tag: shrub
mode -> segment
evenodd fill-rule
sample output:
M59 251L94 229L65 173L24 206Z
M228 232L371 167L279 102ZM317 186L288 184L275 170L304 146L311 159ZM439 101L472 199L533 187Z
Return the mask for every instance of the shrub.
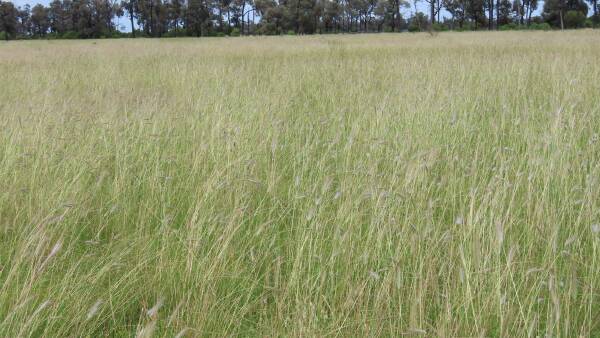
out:
M530 25L529 29L534 30L542 30L547 31L552 29L552 28L549 23L543 22L545 23L534 23Z
M4 31L0 31L0 40L8 40L8 34Z
M510 24L501 25L499 28L500 31L503 31L516 30L518 27L519 26L514 23L508 23Z
M592 28L594 27L594 23L592 18L587 18L584 23L584 27L587 28Z
M462 26L463 27L458 27L454 30L459 31L469 31L476 30L476 26L472 23L469 22L465 22Z
M177 35L175 31L171 30L172 31L169 31L163 34L162 37L170 38L172 37L176 37Z
M74 31L68 31L62 34L62 36L63 39L76 39L80 38L80 34Z
M567 11L564 17L564 23L566 28L579 28L584 27L584 24L586 20L586 15L579 11L570 10L572 11Z
M235 37L241 36L240 35L240 30L237 28L233 28L231 32L230 31L230 36Z
M273 23L272 22L268 22L263 24L259 23L257 28L256 33L260 35L277 35L282 33L280 29Z
M434 23L432 26L432 30L435 31L448 31L448 27L445 25L441 23Z
M292 35L296 35L296 32L292 30L288 30L286 34L289 35L294 36Z

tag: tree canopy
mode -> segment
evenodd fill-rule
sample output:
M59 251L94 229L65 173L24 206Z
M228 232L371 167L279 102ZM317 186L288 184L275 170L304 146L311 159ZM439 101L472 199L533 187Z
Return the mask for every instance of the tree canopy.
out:
M596 26L600 22L597 10L597 0L545 0L541 16L532 15L538 8L538 0L424 0L429 13L418 12L417 0L344 0L121 0L54 0L47 6L40 5L17 7L12 3L0 0L0 39L52 37L59 38L91 38L114 37L124 35L115 23L115 18L125 17L131 36L163 37L170 36L206 36L258 34L272 35L279 34L295 34L417 31L456 29L460 30L485 29L546 28L575 28ZM592 15L587 17L590 6Z

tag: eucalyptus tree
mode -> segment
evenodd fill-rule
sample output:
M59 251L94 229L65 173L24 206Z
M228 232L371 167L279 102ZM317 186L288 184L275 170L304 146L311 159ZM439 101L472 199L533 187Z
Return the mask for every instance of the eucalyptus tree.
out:
M3 38L7 40L14 38L16 38L18 26L18 11L12 2L6 2L0 1L0 32L2 32Z
M46 35L50 27L50 22L47 8L40 4L37 4L32 8L31 13L31 21L32 27L34 34L40 37Z

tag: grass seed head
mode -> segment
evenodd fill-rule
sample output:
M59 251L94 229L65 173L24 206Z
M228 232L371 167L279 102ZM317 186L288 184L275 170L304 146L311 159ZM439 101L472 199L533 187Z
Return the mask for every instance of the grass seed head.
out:
M188 330L188 328L185 328L183 329L176 334L175 338L181 338L185 336Z
M88 320L94 317L97 313L101 306L103 302L101 300L97 300L90 308L88 311L86 319Z
M153 318L157 316L159 311L163 304L164 299L162 298L163 297L159 298L156 304L146 312L148 316Z
M150 322L138 333L137 338L148 338L152 337L156 328L156 320L153 320Z

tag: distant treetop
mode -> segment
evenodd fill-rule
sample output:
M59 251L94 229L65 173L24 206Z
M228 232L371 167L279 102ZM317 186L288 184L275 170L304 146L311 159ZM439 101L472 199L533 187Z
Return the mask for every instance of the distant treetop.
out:
M597 0L545 0L541 16L532 15L538 8L538 0L459 0L423 0L428 9L428 13L419 12L417 5L420 0L351 0L126 0L120 2L108 0L54 0L47 6L40 5L17 7L12 3L0 0L0 39L4 40L24 38L107 38L129 36L133 37L220 36L345 33L423 31L439 30L518 29L556 29L594 27L600 26L600 16L597 9ZM116 27L115 19L125 17L128 22L126 29Z

